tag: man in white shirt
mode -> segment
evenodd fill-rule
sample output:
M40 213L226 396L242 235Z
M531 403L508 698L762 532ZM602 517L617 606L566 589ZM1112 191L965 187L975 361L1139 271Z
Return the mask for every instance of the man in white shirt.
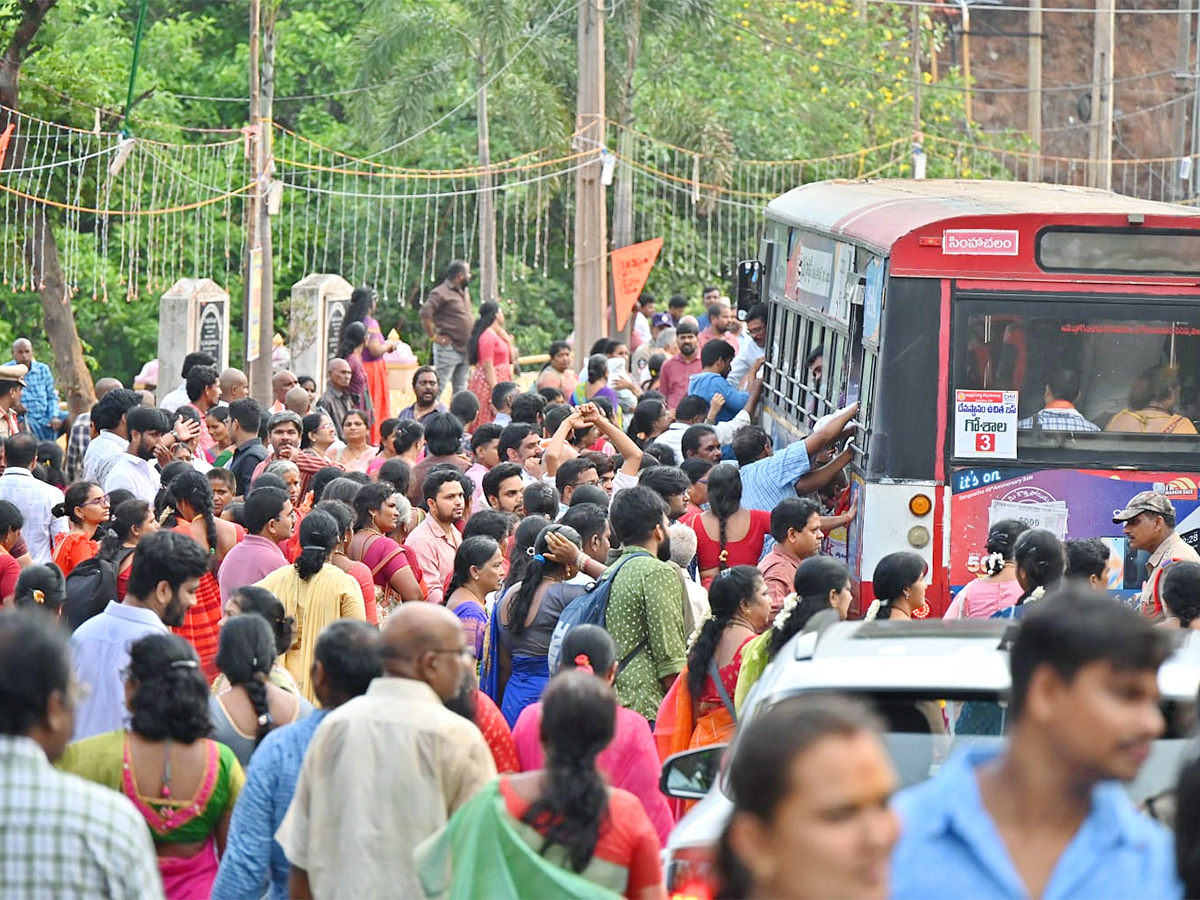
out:
M110 391L93 406L92 423L98 432L97 437L90 441L83 456L83 479L103 485L112 467L128 447L128 432L126 417L129 411L141 405L141 398L136 391L119 388Z
M189 609L195 605L199 579L208 569L208 554L188 535L162 529L143 537L134 552L126 596L120 602L110 601L102 612L84 621L71 636L72 654L78 679L89 687L89 693L80 703L77 711L74 740L122 728L127 716L123 671L128 664L130 645L138 638L182 625Z
M486 742L475 726L443 705L470 688L474 657L457 615L433 603L406 603L391 613L381 636L385 676L372 681L366 694L348 701L326 715L307 750L291 805L275 837L292 865L290 884L292 897L423 897L410 850L444 826L449 817L495 776L495 766Z
M128 413L126 419L129 436L129 442L125 452L112 466L103 484L106 494L121 488L131 491L135 497L153 505L160 486L160 474L154 463L155 449L162 438L171 433L171 423L167 414L160 408L139 406Z
M186 355L181 369L181 384L163 397L159 404L161 408L171 413L189 402L187 391L187 378L193 368L197 366L217 366L217 361L213 356L205 352L194 352Z
M768 311L765 304L757 304L748 312L746 320L746 329L750 339L742 339L727 379L731 386L742 389L755 361L764 357L767 334L767 323Z
M65 500L62 491L33 477L32 470L36 462L38 440L36 436L28 432L21 432L8 438L4 443L6 466L0 478L0 498L15 504L24 516L23 535L33 562L40 564L50 563L52 556L52 543L54 536L69 529L66 518L53 516L53 508Z

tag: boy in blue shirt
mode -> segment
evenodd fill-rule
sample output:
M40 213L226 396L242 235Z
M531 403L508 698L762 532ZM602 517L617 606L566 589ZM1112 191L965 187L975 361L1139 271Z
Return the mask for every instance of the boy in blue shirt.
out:
M900 794L895 803L904 827L893 855L893 898L1180 898L1171 834L1137 810L1119 782L1133 780L1164 727L1156 674L1168 651L1166 636L1131 608L1081 587L1071 587L1030 607L1010 652L1011 688L1009 742L1004 749L973 748L951 760L936 777Z
M722 340L710 340L701 349L702 372L690 377L687 394L701 397L709 402L718 392L725 397L725 403L715 421L719 423L731 420L748 402L750 394L729 384L728 378L736 352L731 345Z

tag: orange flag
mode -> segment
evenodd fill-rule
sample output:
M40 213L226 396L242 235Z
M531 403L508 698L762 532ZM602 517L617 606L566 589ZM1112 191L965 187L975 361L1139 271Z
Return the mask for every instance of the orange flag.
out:
M15 124L10 123L0 135L0 169L3 169L4 161L11 137L15 130Z
M658 256L664 240L660 237L611 251L611 260L614 291L616 326L618 331L623 329L646 282L650 271Z

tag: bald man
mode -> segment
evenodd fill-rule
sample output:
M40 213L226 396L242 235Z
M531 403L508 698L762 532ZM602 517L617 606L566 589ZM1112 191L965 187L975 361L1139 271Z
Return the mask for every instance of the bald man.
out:
M12 359L5 365L25 365L28 370L21 399L25 412L21 417L29 430L41 440L54 440L62 423L61 405L56 389L53 373L45 363L35 360L32 343L26 338L18 338L12 345Z
M389 617L381 635L385 675L372 682L365 695L350 700L326 716L307 751L291 806L275 837L292 865L289 889L292 897L415 897L424 895L411 859L412 848L439 830L453 813L496 775L489 749L477 727L443 706L470 684L474 659L458 617L440 605L417 602L400 605Z
M249 385L247 376L239 369L231 367L220 372L219 382L221 393L221 402L226 405L236 400L248 398L249 394Z
M270 413L276 413L284 411L286 407L284 401L287 394L290 390L298 386L298 378L294 373L288 370L280 370L273 375L271 383L274 398L274 402L270 408Z
M83 458L93 436L92 431L91 413L89 409L76 416L71 426L69 434L65 465L65 474L70 482L78 480L82 477ZM113 390L123 388L122 384L117 378L105 377L95 381L94 388L97 403L106 394Z
M285 410L294 412L303 417L309 413L311 406L311 396L306 388L298 386L289 390L284 397L284 404Z

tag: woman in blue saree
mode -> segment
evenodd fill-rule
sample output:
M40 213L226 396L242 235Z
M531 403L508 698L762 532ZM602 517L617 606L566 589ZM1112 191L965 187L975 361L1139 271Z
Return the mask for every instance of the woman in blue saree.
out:
M511 729L524 707L538 701L550 675L547 664L547 654L551 637L563 609L585 590L584 586L565 583L578 573L573 565L558 563L547 557L546 536L553 531L581 549L581 540L577 532L568 527L543 523L532 517L521 524L516 539L518 559L514 560L510 584L493 606L484 656L481 687L498 705ZM526 552L524 561L519 558L524 528L531 530L542 525Z

